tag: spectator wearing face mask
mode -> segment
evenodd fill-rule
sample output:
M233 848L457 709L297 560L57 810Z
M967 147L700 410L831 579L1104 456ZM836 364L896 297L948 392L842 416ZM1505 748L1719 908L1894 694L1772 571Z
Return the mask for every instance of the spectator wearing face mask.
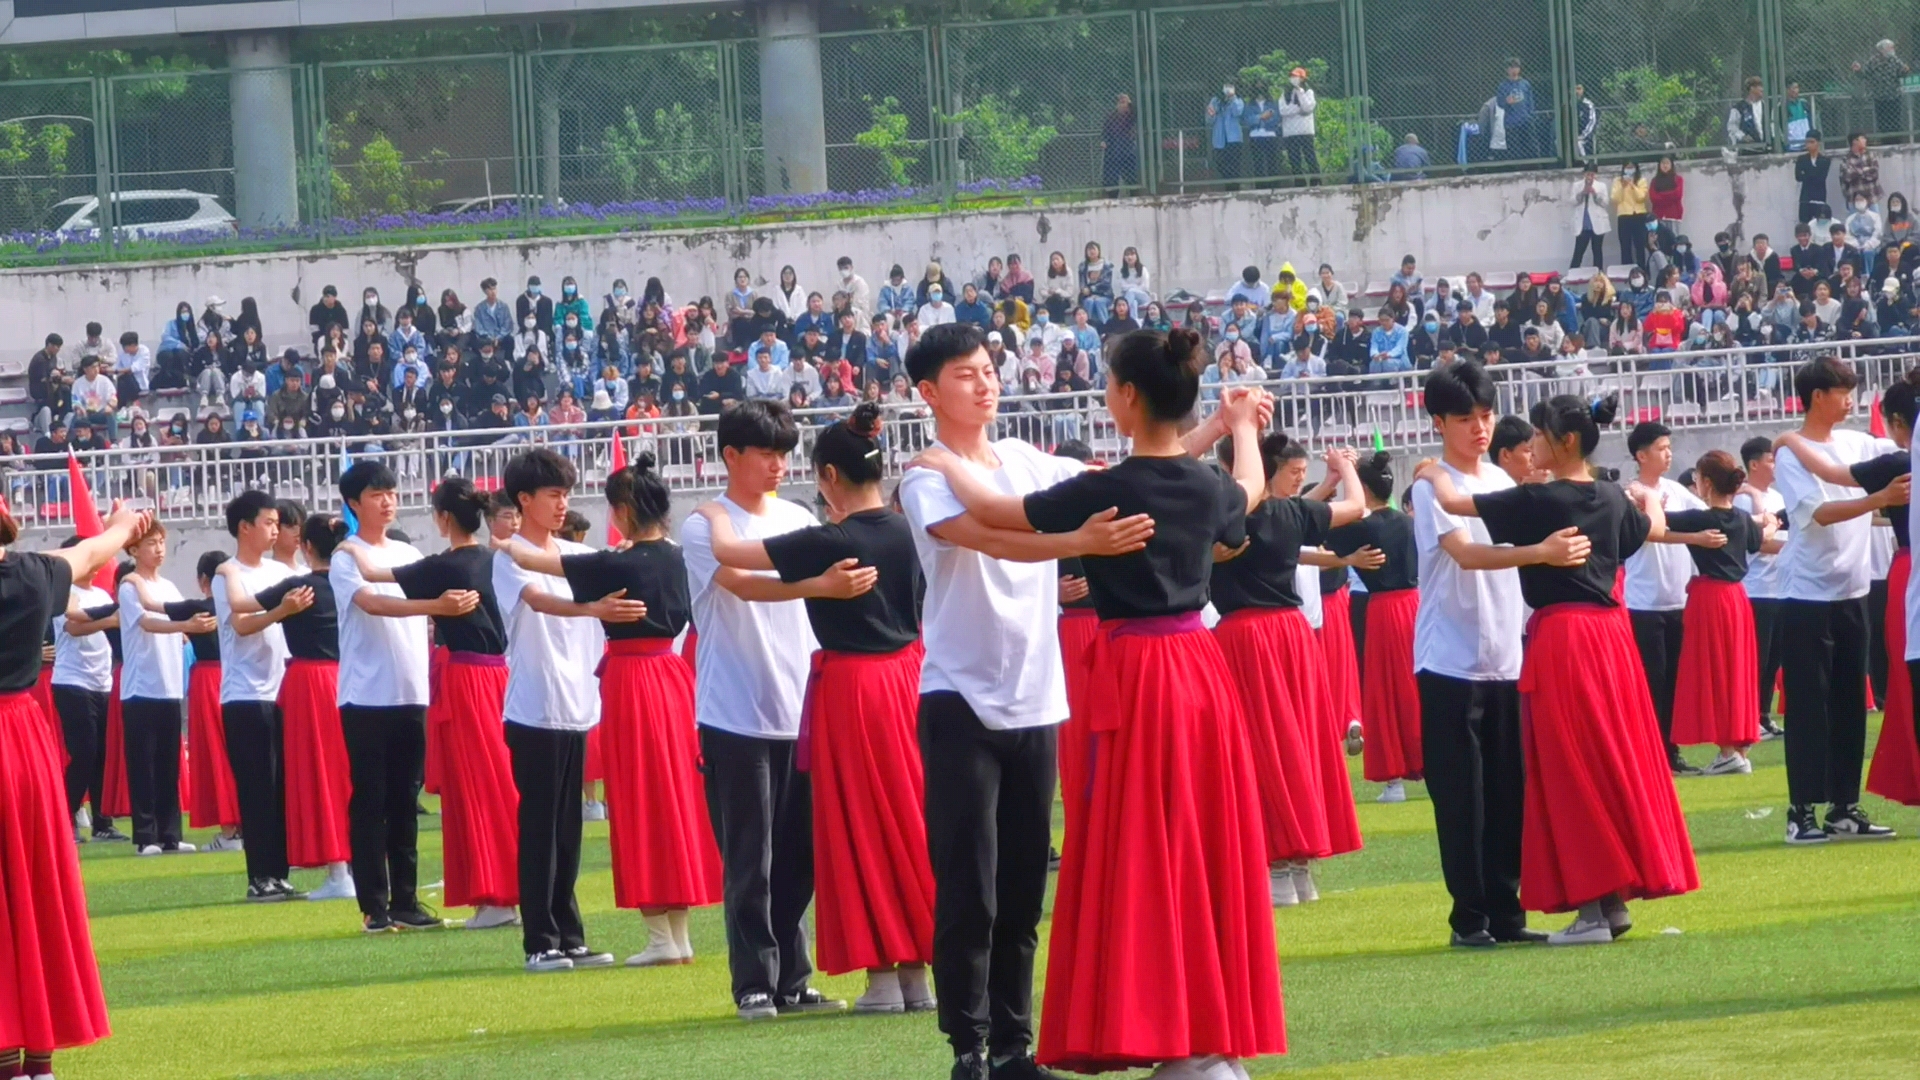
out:
M1236 87L1230 82L1222 85L1220 93L1209 100L1204 114L1208 126L1214 175L1220 180L1232 181L1241 176L1245 103L1237 96Z
M177 306L175 319L162 327L159 346L156 356L155 389L171 389L186 386L189 378L189 368L194 350L198 348L202 335L189 303L183 301Z
M555 310L552 298L544 295L544 287L538 275L528 277L524 292L516 298L514 321L524 331L528 317L535 319L535 328L545 331L555 326Z
M927 290L928 301L920 307L917 313L918 320L922 330L956 321L954 306L947 301L943 285L935 284Z
M376 329L383 334L394 326L394 314L381 303L378 291L372 287L363 291L363 305L355 322L363 325L371 321Z
M304 378L296 377L283 377L269 395L266 406L266 418L269 426L277 428L283 419L289 417L303 421L312 410L312 398L306 389Z
M430 370L424 358L425 348L414 345L407 345L399 354L399 358L387 382L388 386L397 388L404 382L406 372L410 371L414 373L416 381L423 383L430 377Z
M1852 210L1845 222L1845 230L1849 245L1859 253L1859 269L1863 277L1872 277L1875 272L1878 254L1884 241L1881 215L1874 211L1871 201L1863 194L1856 193L1852 197Z

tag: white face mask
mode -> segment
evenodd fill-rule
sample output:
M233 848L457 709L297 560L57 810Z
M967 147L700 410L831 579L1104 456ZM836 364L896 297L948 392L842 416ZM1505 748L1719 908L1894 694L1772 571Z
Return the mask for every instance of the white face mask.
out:
M533 330L537 324L536 318L532 317L528 317L523 322L523 326L529 330Z
M369 293L365 297L365 304L370 307L377 306L379 302L378 294Z
M444 414L450 414L453 410L453 403L449 400L444 400L439 404L440 411Z
M345 411L343 407L337 406L330 409L330 415L334 420L343 419Z
M1305 80L1297 76L1292 76L1289 81L1294 87L1299 87L1303 85Z

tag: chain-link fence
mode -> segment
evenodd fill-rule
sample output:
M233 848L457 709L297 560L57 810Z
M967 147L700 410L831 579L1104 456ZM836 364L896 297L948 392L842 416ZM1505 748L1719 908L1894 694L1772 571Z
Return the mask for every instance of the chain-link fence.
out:
M330 167L327 196L333 217L346 219L505 207L531 192L515 191L519 149L516 145L510 56L490 56L322 65L324 104L323 146Z
M593 50L540 54L531 58L538 193L547 204L622 208L637 203L681 204L724 197L726 152L721 87L721 45L705 44L697 46Z
M1570 77L1578 110L1570 115L1576 159L1636 160L1667 151L1681 156L1732 147L1762 152L1779 148L1781 133L1770 130L1766 109L1743 111L1730 139L1726 120L1746 95L1746 78L1759 78L1764 63L1758 5L1751 0L1571 0Z
M1811 99L1811 123L1830 139L1838 140L1851 131L1912 140L1920 130L1920 67L1913 64L1913 50L1920 47L1920 6L1909 0L1778 0L1783 78L1797 84L1801 97ZM1889 58L1876 47L1882 39L1894 42L1894 54Z
M0 83L0 234L29 233L66 228L87 214L100 187L96 166L96 138L105 132L97 114L93 82L83 79Z

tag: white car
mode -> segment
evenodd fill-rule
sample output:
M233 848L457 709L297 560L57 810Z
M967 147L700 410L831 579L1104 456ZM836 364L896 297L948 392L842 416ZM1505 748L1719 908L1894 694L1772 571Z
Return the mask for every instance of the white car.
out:
M120 220L116 233L123 238L177 235L205 231L218 231L237 235L237 219L221 205L216 195L183 190L142 190L117 193L113 198ZM100 201L97 196L80 196L62 201L49 209L42 219L42 228L53 233L98 233Z
M463 213L476 210L489 211L505 206L516 206L523 196L510 194L492 195L444 200L432 206L430 213ZM537 206L545 201L539 196L524 196L528 200ZM556 206L563 208L567 205L565 200L556 200Z

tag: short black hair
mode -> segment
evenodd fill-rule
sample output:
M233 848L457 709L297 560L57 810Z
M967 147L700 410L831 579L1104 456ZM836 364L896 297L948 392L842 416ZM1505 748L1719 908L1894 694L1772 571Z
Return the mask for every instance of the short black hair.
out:
M718 449L766 449L786 453L791 452L798 444L799 434L790 408L783 402L749 400L734 404L722 411L716 423L716 440Z
M1657 421L1643 421L1635 426L1629 434L1627 440L1627 446L1630 456L1636 456L1642 450L1649 448L1661 437L1671 437L1672 431L1668 426Z
M1429 415L1435 417L1472 415L1479 408L1493 409L1497 396L1496 388L1484 365L1469 358L1447 367L1435 367L1427 376L1423 389L1424 405Z
M228 532L237 539L242 524L256 521L262 512L271 511L276 512L276 525L278 507L273 497L264 492L256 490L245 490L228 503L225 509Z
M1853 390L1858 384L1858 376L1850 366L1831 356L1822 356L1808 362L1797 369L1794 375L1794 389L1803 409L1811 406L1813 395L1820 390Z
M510 460L502 474L502 487L513 501L517 511L519 496L533 494L542 489L555 488L571 491L577 482L577 472L572 463L555 451L545 448L537 448L521 454Z
M1053 456L1064 457L1084 463L1092 461L1094 456L1091 447L1083 441L1076 439L1070 439L1057 444L1052 451Z
M196 564L196 578L212 579L220 566L230 558L227 554L218 550L201 553Z
M907 372L915 385L924 382L936 382L942 370L949 362L972 356L977 351L985 347L985 334L982 329L969 323L953 322L929 328L908 352L905 361Z
M1497 465L1503 453L1530 442L1534 433L1533 425L1523 418L1515 415L1506 415L1496 422L1490 441L1488 451L1488 459Z
M304 507L297 501L290 499L281 499L276 502L276 510L281 527L286 528L298 529L302 526L308 515Z
M497 489L489 496L487 513L490 517L499 513L510 512L518 513L518 505L513 496L503 489Z
M1150 330L1136 330L1126 334L1109 347L1107 361L1110 378L1135 388L1141 394L1150 417L1163 422L1178 421L1191 413L1199 395L1199 376L1206 364L1205 350L1197 334L1177 327L1165 334Z
M1772 441L1764 436L1755 436L1742 443L1740 447L1740 455L1742 465L1750 468L1753 462L1768 454L1772 453Z
M338 483L342 498L349 503L359 501L366 491L396 491L398 484L397 477L385 463L377 460L363 460L352 464L341 476Z

